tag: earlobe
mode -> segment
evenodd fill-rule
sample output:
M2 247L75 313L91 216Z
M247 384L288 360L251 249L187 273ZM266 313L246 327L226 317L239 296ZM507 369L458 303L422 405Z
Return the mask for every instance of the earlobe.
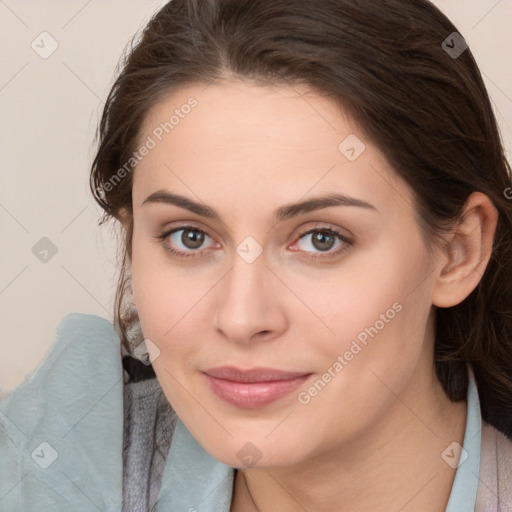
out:
M444 256L440 260L440 266L437 279L434 286L432 300L433 305L440 307L452 307L463 301L476 288L484 273L491 256L494 236L498 219L498 212L490 199L485 195L479 192L474 192L469 197L465 205L461 219L454 229L447 242Z

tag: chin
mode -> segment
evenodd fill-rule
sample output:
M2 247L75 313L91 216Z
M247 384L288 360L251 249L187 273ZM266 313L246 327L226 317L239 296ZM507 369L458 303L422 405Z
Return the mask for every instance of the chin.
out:
M266 440L259 441L259 437L255 436L251 442L250 437L242 438L238 436L236 438L230 439L229 443L219 447L219 444L203 445L205 449L212 457L226 465L240 469L256 468L267 469L293 465L301 462L306 455L297 451L297 447L303 443L297 442L290 443L290 446L283 446L282 440L276 438L274 442L270 442Z

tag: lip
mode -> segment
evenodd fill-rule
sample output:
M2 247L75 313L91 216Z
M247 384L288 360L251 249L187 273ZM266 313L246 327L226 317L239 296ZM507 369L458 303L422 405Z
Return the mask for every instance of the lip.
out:
M276 401L292 392L308 379L313 374L302 372L291 372L261 367L244 370L230 366L211 368L203 372L210 388L219 398L235 406L245 408L258 408Z

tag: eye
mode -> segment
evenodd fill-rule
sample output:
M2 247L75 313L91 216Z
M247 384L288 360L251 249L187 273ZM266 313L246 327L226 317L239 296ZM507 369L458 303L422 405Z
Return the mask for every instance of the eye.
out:
M299 250L306 252L312 252L307 249L313 249L313 252L319 251L319 253L310 255L309 257L317 258L320 257L333 257L337 256L349 248L354 243L339 231L330 227L320 226L300 234L299 242L304 241ZM332 252L333 247L337 247L337 249Z
M298 250L307 253L309 258L322 258L337 257L354 243L339 231L331 227L319 226L305 232L300 235L299 240L295 245L301 245ZM180 257L201 256L209 249L203 247L207 238L212 240L210 236L204 231L194 226L189 225L169 230L155 237L163 246L166 251L175 256ZM333 247L338 247L333 252ZM219 248L219 243L215 245ZM306 242L309 237L310 241Z
M185 257L200 255L207 249L200 249L205 242L206 238L210 238L207 233L193 226L182 226L182 227L171 230L161 234L156 237L162 244L166 251L176 256Z

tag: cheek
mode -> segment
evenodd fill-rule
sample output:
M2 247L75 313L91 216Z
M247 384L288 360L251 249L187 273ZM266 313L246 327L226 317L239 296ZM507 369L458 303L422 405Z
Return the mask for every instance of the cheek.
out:
M306 425L309 417L323 417L323 425L315 425L320 438L324 438L326 445L338 442L340 435L348 439L374 424L391 409L396 400L420 372L424 364L430 364L427 353L429 345L424 335L429 313L428 284L422 284L406 297L398 292L397 284L391 289L392 282L381 280L382 288L369 288L369 296L353 297L352 301L343 301L342 306L348 314L338 314L338 320L332 324L337 333L335 340L328 342L326 337L310 352L316 361L317 379L299 392L298 400L301 405L299 410Z
M190 361L196 361L196 354L206 354L209 348L204 344L207 322L211 317L205 310L209 298L208 294L218 280L218 273L185 267L172 266L163 250L143 241L140 244L134 236L132 263L132 283L140 325L145 338L150 340L159 348L159 355L153 365L162 386L167 386L166 394L170 400L179 390L174 389L176 384L172 377L182 381L192 369Z
M169 270L161 269L153 262L144 262L143 258L133 257L133 286L137 299L136 304L141 327L144 337L152 341L158 348L158 355L152 364L158 380L167 399L177 411L186 411L189 404L189 395L183 392L183 387L187 382L187 374L189 362L197 351L194 341L194 332L197 337L197 324L192 313L192 306L200 300L201 294L197 284L191 288L183 283L169 275Z
M169 302L172 296L172 290L162 278L164 275L162 266L150 255L155 253L155 248L143 243L134 232L131 267L132 277L132 285L134 300L140 322L141 328L145 338L150 340L157 345L161 352L163 348L161 341L165 337L165 333L173 327L173 315L176 310L173 304Z
M132 285L135 302L143 331L146 337L157 340L161 340L168 336L179 319L186 314L187 304L191 304L199 290L200 282L196 281L194 286L191 286L190 279L186 279L186 274L182 272L172 272L165 251L157 242L149 241L149 235L142 234L143 229L135 229L133 238L131 271L132 275Z
M324 365L330 369L341 355L341 362L336 368L339 372L332 389L333 394L325 399L336 401L338 396L351 397L351 407L357 410L370 400L374 400L374 405L378 410L380 401L391 398L389 388L396 390L402 389L411 379L421 360L429 349L431 340L425 335L431 308L431 283L429 279L429 265L419 244L417 251L409 251L398 255L394 250L388 253L382 252L379 261L373 268L362 266L360 272L354 271L345 282L347 289L353 292L339 298L339 306L330 321L337 333L336 342L322 345Z
M168 274L155 272L155 266L150 270L138 271L134 268L133 286L137 299L136 305L143 333L147 338L154 339L162 351L178 336L181 340L187 329L197 329L197 323L194 324L193 308L205 293L204 286L194 279L191 284L189 280L185 283L177 277L172 279Z
M326 410L339 408L341 398L347 411L353 413L354 424L363 423L372 409L377 415L393 396L389 389L398 391L407 385L428 349L430 341L425 335L431 307L429 267L422 245L418 245L400 253L393 249L379 251L379 258L360 259L337 280L325 288L324 302L329 313L325 318L325 323L336 333L330 336L323 336L315 346L313 354L317 357L317 370L323 382L318 383L317 390L311 390L311 397L323 389L324 381L329 389L322 393L322 398L316 399L316 407ZM309 390L305 390L304 402L310 395ZM322 303L317 299L317 308Z
M391 245L371 253L356 255L330 274L329 278L312 288L310 276L297 276L296 282L298 294L302 294L304 300L321 321L315 321L318 333L323 333L322 339L328 342L324 347L328 353L333 347L337 350L348 350L352 340L359 339L362 343L376 336L382 337L384 333L403 328L406 324L413 323L416 314L429 310L428 298L424 296L418 303L418 294L422 293L420 283L428 285L425 279L428 275L421 245L416 251L398 252L395 246ZM424 319L417 317L418 323L424 323ZM404 331L398 338L403 338L408 331Z

